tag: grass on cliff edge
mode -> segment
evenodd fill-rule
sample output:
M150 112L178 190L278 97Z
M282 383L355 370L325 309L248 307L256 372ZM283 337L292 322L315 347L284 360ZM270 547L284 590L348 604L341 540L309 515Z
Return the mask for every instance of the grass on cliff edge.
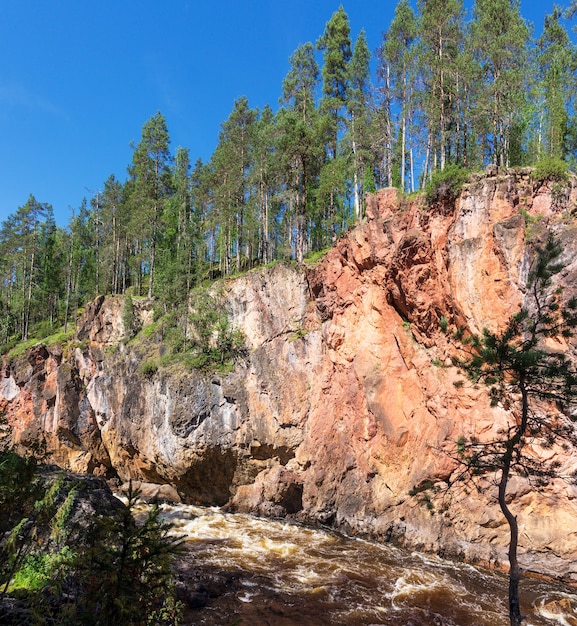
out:
M64 347L71 346L75 331L74 329L69 330L65 333L62 326L58 331L48 336L44 336L40 333L33 336L26 341L20 341L14 340L6 344L0 348L0 354L9 358L13 358L21 356L28 350L38 344L41 344L49 347L55 344L60 344Z

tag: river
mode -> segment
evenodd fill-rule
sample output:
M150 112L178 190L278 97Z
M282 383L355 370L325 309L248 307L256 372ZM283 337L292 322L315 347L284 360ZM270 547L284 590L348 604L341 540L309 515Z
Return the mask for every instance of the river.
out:
M181 579L200 596L206 596L206 606L187 613L185 623L198 625L305 626L339 625L450 626L505 626L509 623L507 605L507 577L499 573L401 549L391 545L346 536L328 529L313 528L284 521L266 520L245 515L227 514L216 508L162 505L162 515L174 524L174 531L186 540L187 552L180 565ZM527 616L527 626L551 625L577 626L577 590L525 577L521 583L522 610Z

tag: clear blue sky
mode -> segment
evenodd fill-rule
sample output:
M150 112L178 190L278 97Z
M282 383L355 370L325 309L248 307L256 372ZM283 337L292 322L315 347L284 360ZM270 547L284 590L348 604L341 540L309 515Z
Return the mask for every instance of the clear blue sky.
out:
M338 0L245 1L123 0L0 0L0 222L25 202L31 193L40 201L52 204L59 224L66 225L72 208L94 195L112 172L123 181L132 156L130 141L138 142L143 123L160 109L167 121L173 154L179 145L189 148L192 161L209 158L216 145L220 125L228 116L236 98L245 95L252 107L277 106L282 81L289 68L288 58L300 43L315 42L339 4ZM397 0L344 0L342 4L350 19L353 42L364 26L371 51L375 51L392 18ZM555 0L521 0L521 13L540 32L544 14L551 12Z

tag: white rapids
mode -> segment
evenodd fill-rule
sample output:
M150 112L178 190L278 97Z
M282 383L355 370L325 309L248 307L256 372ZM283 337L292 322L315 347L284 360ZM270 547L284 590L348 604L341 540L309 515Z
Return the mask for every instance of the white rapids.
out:
M388 544L348 537L336 532L283 521L262 519L246 515L224 513L220 509L181 505L161 505L162 516L173 524L173 532L184 539L187 547L186 557L199 572L205 568L230 576L231 586L226 592L209 600L206 607L196 610L189 624L268 624L272 626L307 625L371 625L382 624L416 626L505 626L509 624L507 604L507 578L499 573L400 549ZM527 578L521 581L522 610L527 616L526 626L577 626L577 591L553 584Z

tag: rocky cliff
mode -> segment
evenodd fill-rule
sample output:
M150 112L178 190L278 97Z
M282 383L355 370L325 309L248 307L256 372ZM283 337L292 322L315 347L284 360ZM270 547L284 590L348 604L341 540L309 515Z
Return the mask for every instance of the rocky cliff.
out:
M473 178L456 201L426 207L387 188L368 198L365 222L340 239L315 267L300 268L283 263L227 281L224 287L230 322L244 332L248 352L229 375L210 375L175 367L142 374L141 358L131 343L123 344L122 298L99 298L87 309L79 328L77 348L38 345L19 358L5 359L0 379L0 436L20 446L36 448L49 460L76 471L173 484L185 500L273 516L295 515L419 548L476 561L500 564L506 560L508 529L496 504L496 489L489 477L480 494L462 489L445 494L422 490L423 485L442 484L455 468L443 448L461 435L495 432L504 421L504 408L490 406L483 389L453 386L461 376L451 365L452 347L440 328L441 319L473 331L501 328L523 303L534 238L547 227L562 239L566 266L561 275L568 295L577 287L577 241L572 213L577 195L575 187L534 186L528 172L520 170ZM561 480L544 493L535 493L523 479L514 479L510 488L521 526L522 565L532 570L577 582L577 489ZM151 303L139 302L137 313L144 325L151 321ZM577 465L573 458L554 449L568 475Z

